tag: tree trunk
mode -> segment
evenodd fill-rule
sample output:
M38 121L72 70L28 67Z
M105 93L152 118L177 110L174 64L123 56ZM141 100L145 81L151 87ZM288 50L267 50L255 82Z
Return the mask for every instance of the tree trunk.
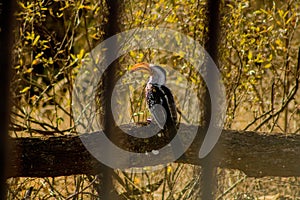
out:
M6 190L6 174L9 173L7 167L7 163L8 159L7 154L8 153L7 148L9 147L8 140L8 130L10 106L9 103L9 95L10 75L10 71L12 68L12 62L11 64L12 56L12 49L13 31L13 27L15 20L15 1L9 1L7 2L2 2L0 8L0 50L1 54L0 61L0 78L1 82L0 87L0 92L1 96L0 101L0 133L0 157L1 161L0 170L0 198L5 199L7 191Z
M253 132L233 131L223 130L222 134L212 154L222 149L222 157L212 156L212 165L226 168L242 170L247 175L252 177L275 176L287 177L290 176L300 176L300 170L299 166L300 160L300 135L265 134ZM88 174L92 175L97 174L104 169L104 165L99 162L86 150L78 136L63 136L59 137L51 137L47 139L39 138L18 138L10 139L13 149L9 157L11 162L10 171L7 177L49 177L64 176L78 174ZM185 158L175 161L181 163L186 163L196 165L202 165L204 161L197 158L202 141L194 141L185 154ZM165 145L149 141L144 143L132 141L131 143L126 142L127 148L132 149L150 149L154 147L153 145ZM191 130L195 130L196 126L183 126L183 133L188 137ZM137 129L136 126L124 125L123 129L127 131ZM136 162L131 164L131 167L139 166L143 163ZM128 141L125 135L118 140ZM203 129L200 128L200 133L205 133Z
M208 30L205 35L206 42L205 43L205 48L208 53L218 67L218 47L220 27L220 15L219 17L220 1L218 0L207 0L207 26ZM202 167L201 186L200 184L201 190L201 194L200 192L201 199L205 199L210 200L214 199L214 193L217 187L216 169L212 161L214 158L211 156L221 156L220 153L216 153L213 155L208 155L204 160ZM204 97L204 103L203 107L204 115L204 127L208 128L212 114L211 111L211 103L210 94L206 86ZM215 74L210 72L212 71L209 60L205 62L206 75L211 74L207 79L212 80L211 83L216 83L212 86L215 88L218 81Z

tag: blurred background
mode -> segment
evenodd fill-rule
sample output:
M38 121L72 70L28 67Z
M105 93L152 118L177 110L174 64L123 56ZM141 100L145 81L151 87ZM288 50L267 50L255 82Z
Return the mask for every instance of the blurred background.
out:
M297 85L298 80L297 63L298 49L300 45L300 0L281 1L261 0L220 0L220 28L218 48L218 63L226 90L228 107L224 129L255 131L287 135L300 133L300 96ZM109 22L109 9L105 0L68 0L62 1L50 0L17 1L16 14L16 22L13 32L14 37L12 80L10 88L12 109L11 113L10 136L14 138L33 137L46 138L55 136L76 135L72 110L72 89L76 76L89 52L106 37L105 28ZM206 85L193 66L179 55L164 51L150 49L129 52L118 59L120 75L124 75L117 85L116 90L117 111L116 121L119 125L146 121L150 117L144 98L144 88L148 77L140 72L130 76L125 74L130 66L139 62L148 62L163 65L167 72L167 84L173 92L178 106L182 113L181 122L194 125L202 125L204 116L197 104L205 104L203 92ZM193 38L204 46L207 40L207 2L203 0L154 0L134 1L123 0L118 2L118 27L121 32L132 28L153 27L161 27L173 29ZM201 172L201 166L173 163L164 168L153 172L137 173L114 170L113 186L115 191L124 199L199 199ZM239 170L218 168L216 172L217 181L213 199L300 199L300 177L271 177L255 178L249 177ZM72 176L39 178L25 177L14 177L7 180L8 186L7 199L24 199L30 190L30 199L98 199L101 182L99 176L81 174Z

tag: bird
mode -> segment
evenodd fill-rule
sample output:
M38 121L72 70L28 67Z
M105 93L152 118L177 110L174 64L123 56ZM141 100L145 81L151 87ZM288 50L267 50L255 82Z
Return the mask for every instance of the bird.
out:
M141 70L148 72L150 76L145 88L145 93L147 105L152 117L158 126L161 130L165 130L167 134L172 134L172 135L176 134L177 114L177 110L173 95L170 89L165 85L166 81L166 72L161 66L144 62L138 63L133 66L130 71L132 72L136 71ZM171 135L168 136L172 137Z
M177 127L178 123L177 118L177 109L172 92L165 84L166 82L166 71L161 66L144 62L138 63L133 66L130 71L133 72L139 70L143 70L149 73L150 76L145 88L146 99L147 105L152 117L158 126L162 131L165 135L168 142L172 141L172 144L168 145L171 149L174 158L178 159L179 157L185 159L185 149L183 143L180 137L175 137L177 133L178 129Z

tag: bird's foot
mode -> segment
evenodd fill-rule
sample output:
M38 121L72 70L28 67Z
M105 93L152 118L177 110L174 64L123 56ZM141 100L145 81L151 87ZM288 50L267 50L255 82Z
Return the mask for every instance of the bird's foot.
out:
M150 118L147 119L148 124L150 124L152 121L152 119Z

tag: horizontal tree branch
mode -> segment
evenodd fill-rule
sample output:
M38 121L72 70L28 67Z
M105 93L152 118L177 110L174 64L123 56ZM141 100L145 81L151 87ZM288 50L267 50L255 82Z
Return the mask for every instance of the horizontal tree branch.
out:
M247 175L252 177L275 176L285 177L292 176L300 176L300 135L296 135L268 134L252 132L223 130L222 134L217 144L214 149L210 154L213 164L222 168L237 169L242 171ZM84 146L79 136L60 136L60 137L38 138L10 138L11 154L9 155L10 163L10 170L6 177L49 177L64 176L78 174L98 174L105 166L95 159ZM146 151L160 146L165 145L164 141L154 137L147 140L136 140L123 134L119 133L117 139L120 144L127 144L123 147L131 150ZM203 137L197 137L186 152L185 155L175 162L199 165L204 161L198 158L199 151L205 131L200 128L198 134ZM199 127L183 125L183 130L184 134L189 135L190 131ZM123 130L140 131L135 125L127 125L122 127ZM132 167L140 165L142 163L132 163ZM121 130L115 130L116 134Z

